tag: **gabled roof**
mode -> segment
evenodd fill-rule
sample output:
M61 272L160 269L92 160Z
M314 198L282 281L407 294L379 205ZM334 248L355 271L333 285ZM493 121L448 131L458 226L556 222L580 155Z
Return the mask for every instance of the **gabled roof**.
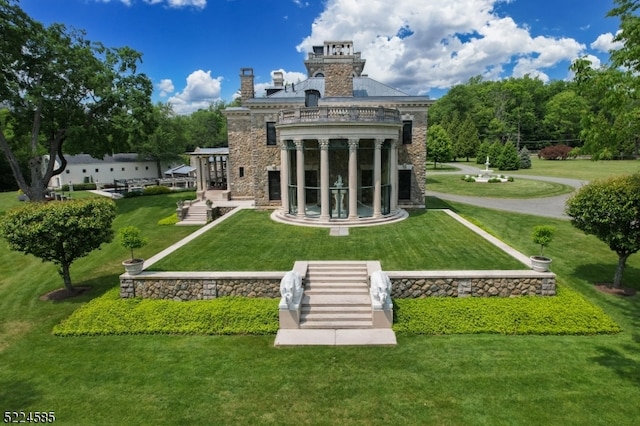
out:
M102 164L106 163L135 162L139 162L154 161L142 159L135 153L118 153L120 154L109 155L105 155L103 159L93 157L87 154L69 155L70 156L65 155L65 160L66 158L68 164Z
M187 166L183 164L183 165L178 166L170 169L164 172L164 175L172 175L176 174L187 175L192 172L196 172L196 168L191 166Z

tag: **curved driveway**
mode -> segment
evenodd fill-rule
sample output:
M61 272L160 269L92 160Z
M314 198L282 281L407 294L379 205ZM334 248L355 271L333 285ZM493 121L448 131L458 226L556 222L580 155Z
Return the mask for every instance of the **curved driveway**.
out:
M566 194L558 196L543 198L520 199L500 198L479 197L465 196L429 191L428 186L425 195L439 198L443 200L451 201L474 205L481 207L546 217L565 219L570 219L564 212L566 202L571 194ZM548 177L525 175L516 175L517 178L539 180L559 183L571 186L575 188L579 188L589 182L580 180L563 178ZM459 170L448 172L437 172L437 174L448 173L446 174L473 175L477 174L483 169L476 167L455 163L450 163L449 166L458 168ZM427 175L430 173L427 168Z

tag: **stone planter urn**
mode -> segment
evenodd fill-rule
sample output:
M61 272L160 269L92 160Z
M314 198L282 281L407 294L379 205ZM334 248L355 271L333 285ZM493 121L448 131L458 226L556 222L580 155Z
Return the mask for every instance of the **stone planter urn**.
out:
M130 260L123 261L122 264L125 268L125 272L129 274L130 275L136 275L141 273L143 269L144 261L144 259L128 259Z
M549 271L549 265L551 264L552 260L549 258L542 256L530 256L531 265L533 270L536 271L541 272L545 272Z

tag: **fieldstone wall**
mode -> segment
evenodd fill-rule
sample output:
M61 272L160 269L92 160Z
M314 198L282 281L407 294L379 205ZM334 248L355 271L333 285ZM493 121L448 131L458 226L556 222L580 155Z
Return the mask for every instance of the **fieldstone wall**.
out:
M514 297L531 295L542 296L554 296L556 292L556 274L524 270L522 271L385 271L392 282L392 298L453 297ZM164 299L180 301L213 299L225 296L238 296L268 298L280 298L280 281L286 272L146 272L133 276L126 274L120 275L120 297L125 298L137 297L155 299Z
M556 292L556 274L531 271L439 271L396 272L387 272L392 282L392 297L399 298L454 297L512 297L532 295L543 296L554 296Z
M123 274L120 278L120 297L125 298L139 297L143 298L181 301L214 299L225 296L238 296L262 298L280 298L280 281L285 272L253 273L244 273L204 272L200 273L186 272L145 272L134 276Z

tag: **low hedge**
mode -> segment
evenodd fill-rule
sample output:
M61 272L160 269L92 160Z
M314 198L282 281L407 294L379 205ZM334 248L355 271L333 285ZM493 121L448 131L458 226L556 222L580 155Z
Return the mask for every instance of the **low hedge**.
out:
M178 221L177 213L176 215L175 213L171 215L161 219L156 223L159 225L173 225L177 224L179 220Z
M73 191L96 190L98 186L94 183L75 183L77 184L73 184ZM69 192L70 188L70 184L63 184L61 187L61 191L64 192Z
M532 296L509 298L434 298L412 299L394 299L394 331L400 334L475 334L480 333L534 335L586 335L619 333L621 329L602 309L588 302L579 293L558 285L556 297L546 297Z
M117 288L77 309L70 317L54 327L53 334L59 336L134 334L193 334L230 335L243 334L250 335L273 334L279 329L278 311L278 300L253 298L228 297L204 301L180 302L165 300L137 299L121 299Z
M598 307L588 302L579 293L563 287L558 287L556 297L478 298L442 298L394 299L394 331L399 334L476 334L480 333L534 335L579 335L612 334L621 331L620 327ZM54 327L53 335L64 336L129 334L195 334L226 335L237 334L250 335L275 334L278 329L278 299L268 299L228 297L205 301L180 302L163 300L137 299L121 299L117 287L80 308L60 324Z

